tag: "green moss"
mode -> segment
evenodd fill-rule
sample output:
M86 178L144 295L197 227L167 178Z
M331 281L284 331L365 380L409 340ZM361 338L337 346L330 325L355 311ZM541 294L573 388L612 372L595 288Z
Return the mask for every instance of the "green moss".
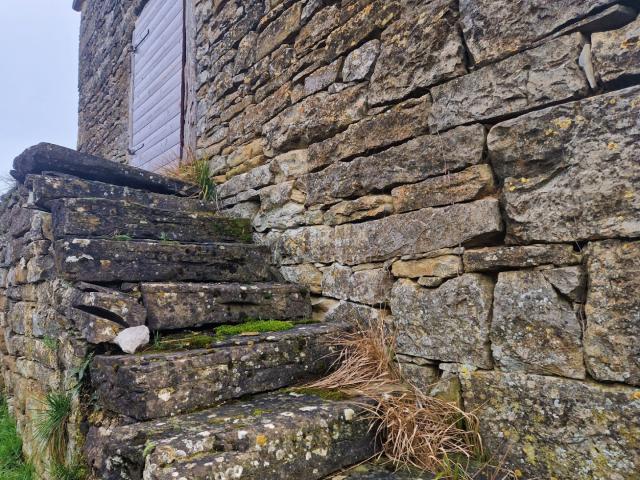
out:
M288 391L295 393L308 395L312 395L326 400L330 400L334 401L345 400L349 398L349 396L341 391L335 390L324 389L305 387L296 387L288 389Z
M211 346L215 338L210 335L193 332L188 332L164 337L157 333L154 336L153 343L147 348L141 351L140 353L161 352L187 350L192 349L207 348Z
M214 220L213 228L221 235L230 236L237 239L241 242L246 243L251 243L253 239L251 223L248 219L237 219L221 218L218 220Z
M49 336L45 336L43 339L44 344L49 350L56 351L58 350L58 340L55 338Z
M9 414L7 405L4 398L0 397L0 478L4 480L31 480L34 476L34 469L30 464L25 462L22 456L22 443L20 437L18 436L15 423Z
M266 414L271 413L271 411L263 409L257 408L252 411L252 415L256 417L258 417Z
M120 235L115 235L113 236L113 240L118 241L128 241L132 240L132 237L130 235L126 234L118 234Z
M254 320L252 319L240 324L219 326L215 330L217 337L223 337L235 335L239 335L245 333L262 333L282 331L291 330L295 325L289 321L267 320Z

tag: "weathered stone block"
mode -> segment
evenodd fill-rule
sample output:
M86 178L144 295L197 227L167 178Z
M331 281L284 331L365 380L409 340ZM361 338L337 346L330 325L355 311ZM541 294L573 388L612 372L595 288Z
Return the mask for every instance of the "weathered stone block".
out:
M397 187L392 190L394 208L397 213L415 210L422 208L446 205L472 200L491 194L495 191L495 183L490 165L476 165L459 172L433 178L414 184Z
M345 89L337 93L319 92L286 109L264 125L262 129L262 134L266 139L270 148L276 153L289 149L301 148L313 143L329 138L348 126L364 117L366 108L366 95L362 86L357 85Z
M392 268L392 274L397 277L416 278L425 276L426 277L450 278L461 274L463 270L461 257L454 255L445 255L437 257L412 260L400 260L393 263Z
M559 296L541 271L500 272L494 293L493 316L491 324L491 347L494 358L500 369L511 371L521 371L529 373L550 374L582 379L585 377L582 347L582 327L570 303Z
M221 185L217 189L217 195L222 199L237 195L242 192L263 187L270 184L273 180L273 174L271 171L271 167L267 164L255 168L245 173L233 177Z
M524 268L545 265L554 265L558 266L579 264L581 260L581 255L574 252L572 245L548 244L538 245L510 246L489 247L477 249L465 249L463 256L464 268L466 272L494 271L512 268Z
M321 225L319 226L303 227L282 232L271 232L267 235L266 242L273 247L275 256L284 264L306 263L311 262L328 263L332 263L336 260L335 237L334 227Z
M569 23L574 22L586 16L594 10L609 5L612 0L587 0L576 2L569 0L562 0L551 2L544 0L508 0L504 1L488 0L460 0L460 20L467 46L473 59L476 64L484 64L513 54L529 47L538 40L550 34Z
M606 241L590 244L588 251L589 290L585 310L587 320L584 338L586 365L592 376L598 380L625 382L640 387L640 299L637 293L640 291L640 242Z
M324 223L328 225L337 225L362 220L368 220L382 217L393 213L392 197L388 195L369 195L350 201L343 201L331 207L324 215Z
M637 78L640 74L640 23L640 17L622 28L614 31L593 33L592 38L592 51L594 67L599 78L604 84L608 85L614 82L621 82Z
M343 300L350 300L355 302L373 305L381 305L387 302L393 283L393 278L385 268L371 268L355 269L337 264L335 264L323 270L322 291L323 295Z
M314 144L309 147L309 162L312 170L316 170L321 167L399 143L428 132L428 125L427 118L431 104L430 96L426 95L418 99L405 102L376 115L365 118L357 123L351 125L344 131L326 140Z
M302 176L299 187L307 192L307 205L332 202L337 199L361 196L373 192L379 192L402 183L412 183L481 163L485 144L485 134L483 126L475 125L456 129L439 135L425 135L367 157L360 157L348 162L338 162L319 172Z
M157 242L137 241L119 241L95 239L75 239L66 241L57 241L55 245L57 270L66 280L78 280L90 282L135 281L267 281L274 279L270 265L268 249L260 246L240 244L165 244Z
M169 330L198 327L215 324L230 324L258 318L283 320L308 319L311 315L311 306L308 293L304 288L288 284L247 284L157 283L143 283L141 287L142 297L148 312L148 326L153 330Z
M577 61L583 46L583 40L580 34L571 34L554 40L468 74L431 89L433 101L429 122L433 131L445 130L454 126L473 122L493 120L511 116L553 103L583 97L590 91L586 77L578 65Z
M524 478L585 478L601 480L620 480L635 478L640 467L640 451L637 447L637 440L640 436L640 403L638 390L618 385L612 386L547 376L529 375L517 373L487 372L477 371L460 373L466 409L475 413L480 419L480 430L487 450L505 460L505 468L520 469Z
M494 284L491 278L480 274L466 274L446 282L436 289L426 289L409 280L400 280L394 285L391 295L391 310L398 328L397 351L400 353L433 360L470 364L483 368L491 368L493 364L490 350L489 337L490 319Z
M563 295L575 302L584 303L586 297L587 275L582 266L571 266L542 270L541 272L546 279L550 283Z
M297 284L307 287L311 293L322 293L322 273L314 264L303 264L301 265L282 266L280 270L285 280Z
M279 16L264 29L257 38L256 61L260 60L277 48L286 40L299 30L301 26L301 16L303 4L300 2L296 2L289 8Z
M634 87L534 112L499 124L492 129L488 138L490 157L496 173L504 182L504 199L507 222L507 240L514 243L551 242L569 242L616 237L632 238L640 235L640 164L637 160L637 145L640 140L640 87Z
M465 65L465 48L457 25L458 19L457 1L449 0L438 0L431 2L421 2L415 6L404 16L389 27L382 35L382 47L371 82L370 103L376 105L404 98L415 91L463 74L467 72Z
M366 78L372 70L380 52L380 40L374 39L364 44L360 47L348 54L345 59L342 71L342 77L345 82L358 81Z
M439 208L429 208L362 223L340 225L335 228L334 247L338 261L343 264L352 265L374 261L379 261L407 254L427 253L442 248L460 245L472 245L491 238L502 231L502 224L497 199L487 199L468 203Z

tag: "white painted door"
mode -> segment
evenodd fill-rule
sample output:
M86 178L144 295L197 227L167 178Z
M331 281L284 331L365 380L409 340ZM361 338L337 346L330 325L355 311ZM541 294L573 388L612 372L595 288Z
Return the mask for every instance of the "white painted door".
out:
M182 153L183 121L183 74L184 52L184 23L183 0L149 0L137 20L133 36L133 52L130 110L130 142L131 164L147 170L157 171L178 162Z

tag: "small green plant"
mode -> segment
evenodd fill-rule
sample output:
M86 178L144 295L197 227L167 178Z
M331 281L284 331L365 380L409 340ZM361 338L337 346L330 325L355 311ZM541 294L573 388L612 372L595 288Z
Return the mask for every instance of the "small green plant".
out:
M169 176L198 186L200 191L198 197L206 201L211 201L215 199L216 185L211 177L210 160L207 156L197 159L193 153L188 151L185 159L171 167L164 169L163 173Z
M78 460L76 460L69 465L61 463L53 463L50 468L51 478L54 480L85 480L88 475L86 467Z
M43 407L36 417L35 432L36 437L42 444L48 448L54 462L63 464L68 440L67 433L67 424L71 414L72 404L72 397L70 393L66 392L49 392L43 401Z
M144 448L143 453L143 458L145 459L155 450L156 446L155 442L147 441Z
M72 392L75 394L79 393L87 377L89 370L90 365L93 359L94 355L93 353L89 353L83 361L78 367L71 370L72 375L75 377L76 383L72 388Z
M245 333L262 333L282 331L290 330L295 326L291 321L268 320L250 320L240 324L219 326L215 330L217 337L223 337L235 335L239 335Z
M22 454L22 442L17 432L14 420L10 417L7 404L4 398L0 395L0 478L3 480L32 480L34 476L34 470L31 464L24 461Z
M114 241L128 241L132 240L132 237L130 235L126 234L117 234L112 237Z
M49 336L45 336L43 339L43 344L44 342L45 347L52 351L56 351L58 350L58 346L59 344L58 339Z

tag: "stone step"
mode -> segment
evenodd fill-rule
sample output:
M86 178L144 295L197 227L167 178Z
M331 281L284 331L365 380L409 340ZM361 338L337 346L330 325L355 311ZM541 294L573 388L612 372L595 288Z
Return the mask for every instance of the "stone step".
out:
M153 353L153 351L136 355L97 356L93 361L91 368L92 379L101 403L107 410L141 420L164 417L203 408L208 408L222 401L247 395L274 390L309 380L326 373L335 359L335 351L327 340L347 327L342 324L305 324L285 331L260 334L233 336L226 340L207 339L202 333L191 340L193 344L200 345L210 343L210 347L170 352ZM190 341L181 336L174 341L177 346Z
M293 284L279 283L261 283L251 284L229 283L142 283L141 288L142 297L147 310L148 327L152 330L171 330L200 327L208 325L240 323L252 319L298 320L311 318L312 310L309 292L305 288Z
M180 212L212 212L218 210L216 203L211 201L204 201L197 198L185 197L169 194L155 193L133 188L96 181L86 180L75 176L51 172L44 172L40 175L27 174L25 183L30 193L29 204L50 211L54 200L74 198L98 198L110 200L122 200L145 205L149 207Z
M365 460L373 454L374 443L369 426L355 400L326 400L315 395L280 392L276 392L234 402L212 409L166 419L115 427L94 427L90 430L84 452L101 479L162 480L188 479L193 480L218 479L269 480L320 479L349 465Z
M74 238L66 240L59 240L53 243L57 272L69 281L104 282L138 282L185 281L220 282L260 282L277 281L282 279L271 266L269 247L244 244L215 243L207 244L195 244L149 241L125 241L101 239Z
M14 159L12 176L22 182L30 174L39 174L49 171L78 176L90 180L128 187L136 188L158 193L173 194L181 196L190 196L197 194L198 190L196 186L171 178L130 166L48 143L41 143L26 150Z
M436 475L426 472L410 471L404 470L396 471L391 464L385 465L372 462L366 463L326 477L325 480L434 480L437 478L451 478L449 477L437 477Z
M52 207L52 215L54 238L59 239L81 236L110 238L117 236L135 239L147 239L184 242L232 242L252 243L252 231L250 221L245 219L236 219L223 217L215 212L186 212L166 210L121 200L113 200L90 198L77 198L54 201Z

